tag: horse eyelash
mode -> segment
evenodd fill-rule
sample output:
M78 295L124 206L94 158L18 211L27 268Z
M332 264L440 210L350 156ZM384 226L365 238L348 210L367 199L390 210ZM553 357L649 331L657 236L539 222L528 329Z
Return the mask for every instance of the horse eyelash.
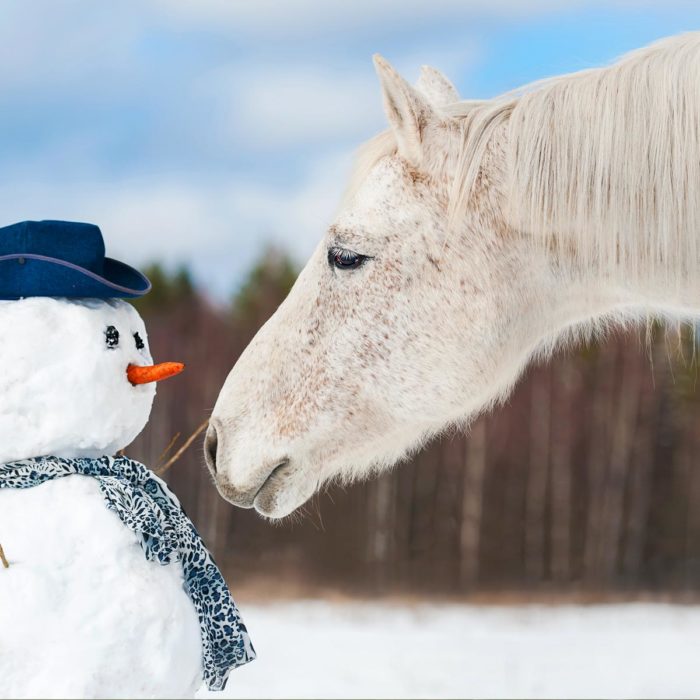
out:
M332 265L331 258L335 255L340 252L349 252L359 256L362 260L358 267L360 267L370 260L374 259L375 256L363 254L356 251L343 245L331 245L327 250L327 256L329 264Z

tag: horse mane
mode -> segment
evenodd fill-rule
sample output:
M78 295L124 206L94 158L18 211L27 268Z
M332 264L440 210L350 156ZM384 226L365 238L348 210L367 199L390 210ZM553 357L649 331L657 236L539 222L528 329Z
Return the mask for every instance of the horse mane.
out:
M622 270L629 275L670 275L677 280L697 273L700 226L700 33L689 33L666 39L631 53L610 66L559 76L534 83L491 100L462 102L446 107L445 113L460 124L459 156L451 198L452 220L466 214L488 144L502 125L506 128L507 216L514 229L533 235L533 240L558 245L572 252L586 264L599 266L602 271ZM360 153L354 183L363 178L377 160L396 151L396 141L388 131L367 143Z

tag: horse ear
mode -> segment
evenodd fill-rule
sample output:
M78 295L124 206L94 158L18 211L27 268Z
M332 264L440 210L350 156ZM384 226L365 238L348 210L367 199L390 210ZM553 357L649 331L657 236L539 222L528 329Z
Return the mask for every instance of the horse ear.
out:
M413 164L418 165L422 160L424 148L424 135L430 123L439 121L433 109L424 97L395 71L391 65L384 59L380 55L376 54L373 59L383 92L385 111L389 122L397 139L399 153Z
M424 65L421 68L421 73L416 85L416 88L425 95L432 104L439 107L457 102L460 100L457 90L451 81L442 73L438 70L430 66Z

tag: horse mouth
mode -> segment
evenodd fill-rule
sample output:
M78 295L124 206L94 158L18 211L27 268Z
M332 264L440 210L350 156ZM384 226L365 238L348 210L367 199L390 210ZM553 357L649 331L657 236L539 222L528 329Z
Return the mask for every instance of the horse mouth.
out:
M219 493L225 500L238 507L245 509L253 508L258 497L269 489L270 482L277 480L277 476L289 462L288 458L278 462L269 470L259 470L264 473L268 472L258 483L242 487L232 484L225 472L211 466L212 459L208 457L207 463L214 476L214 483ZM205 454L211 448L205 444Z
M267 514L272 499L276 500L276 497L282 485L281 482L286 473L285 469L289 464L289 459L285 458L276 465L268 475L253 498L253 505L255 509L262 513Z
M297 473L293 469L289 459L285 460L276 466L259 489L253 501L253 506L260 515L273 519L280 519L289 515L303 504L312 496L316 489L314 480L304 481L301 473Z
M301 478L304 473L294 469L288 457L275 464L259 485L244 490L231 486L226 477L219 474L215 481L218 490L222 497L234 505L246 509L254 508L262 516L274 519L284 518L306 502L313 494L316 488L315 481L304 482Z

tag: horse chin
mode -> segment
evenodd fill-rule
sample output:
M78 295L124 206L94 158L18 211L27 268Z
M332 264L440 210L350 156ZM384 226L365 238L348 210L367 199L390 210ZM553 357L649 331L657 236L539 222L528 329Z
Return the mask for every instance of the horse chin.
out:
M254 507L259 514L272 519L281 519L291 514L312 497L316 490L316 484L313 479L302 480L299 475L291 474L287 471L275 470L265 482L256 495L254 501Z

